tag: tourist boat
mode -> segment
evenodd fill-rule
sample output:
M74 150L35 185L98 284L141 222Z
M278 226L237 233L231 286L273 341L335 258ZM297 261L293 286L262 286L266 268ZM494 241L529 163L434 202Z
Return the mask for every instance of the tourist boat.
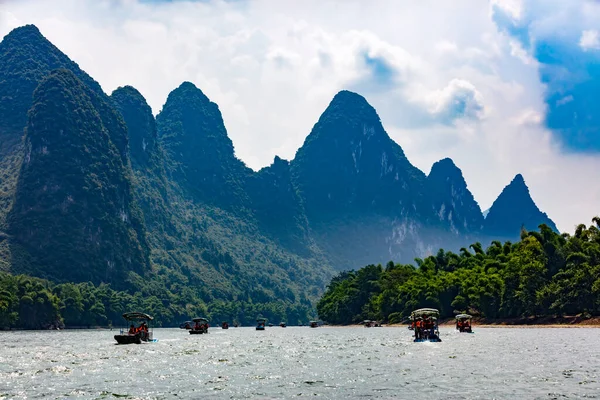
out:
M140 344L143 342L155 342L158 340L153 338L153 329L150 325L150 321L152 321L153 317L147 314L138 312L123 313L123 317L127 322L128 328L121 329L119 335L113 335L118 344ZM137 327L134 325L139 324Z
M257 323L256 330L265 330L266 319L264 318L259 317L258 319L257 317Z
M208 332L208 320L205 318L195 318L192 320L194 324L193 328L188 332L191 334L207 334Z
M363 323L364 326L368 328L376 326L376 325L375 321L368 320L364 320Z
M318 326L318 321L310 321L309 326L312 328L317 328Z
M285 328L287 326L286 323L287 322L280 322L279 326L283 328Z
M412 312L411 319L415 321L414 336L415 337L414 342L441 342L439 335L438 321L440 314L437 309L429 308L422 308Z
M222 329L229 329L229 325L228 322L224 321L222 323Z
M472 317L471 315L467 314L460 314L456 316L456 329L460 332L472 333L471 321Z
M192 321L186 321L179 325L180 329L184 329L188 330L192 329Z

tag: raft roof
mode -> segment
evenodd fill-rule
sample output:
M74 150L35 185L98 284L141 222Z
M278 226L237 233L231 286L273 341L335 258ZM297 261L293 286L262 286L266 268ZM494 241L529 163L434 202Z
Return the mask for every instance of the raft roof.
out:
M122 314L123 318L129 321L136 320L153 320L153 317L147 314L139 312L130 312Z
M440 313L439 310L431 308L423 308L413 311L411 314L411 316L419 316L432 315L439 316Z
M201 317L197 317L192 319L193 322L208 322L208 319Z
M472 317L471 315L467 314L460 314L455 316L456 319L471 319Z

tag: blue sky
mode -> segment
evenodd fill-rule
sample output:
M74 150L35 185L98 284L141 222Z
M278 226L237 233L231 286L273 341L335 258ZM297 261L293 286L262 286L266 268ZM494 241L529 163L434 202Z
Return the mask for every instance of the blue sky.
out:
M402 146L409 160L427 174L435 161L450 156L460 168L481 209L486 209L517 173L522 173L538 206L566 231L600 213L600 184L597 179L600 157L600 2L584 0L421 0L417 2L393 0L320 0L290 1L268 0L229 1L75 0L7 0L0 9L0 36L25 23L36 23L42 33L96 79L108 93L121 85L133 85L146 97L154 112L158 114L169 92L186 80L194 83L219 106L238 156L255 170L271 163L276 154L290 160L337 91L347 89L359 92L376 108L389 135Z
M551 2L531 1L523 4L522 15L516 16L499 5L493 5L493 18L499 29L514 37L539 65L539 80L545 84L544 99L547 108L544 122L568 152L600 152L600 39L598 35L600 24L600 15L598 2Z

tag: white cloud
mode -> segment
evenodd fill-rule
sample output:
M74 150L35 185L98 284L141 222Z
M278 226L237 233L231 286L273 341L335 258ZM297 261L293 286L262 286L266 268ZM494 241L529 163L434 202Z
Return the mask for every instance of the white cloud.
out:
M535 127L539 126L543 121L543 115L538 111L534 109L527 109L523 111L523 112L511 119L511 122L518 126L522 126Z
M585 30L583 31L579 42L579 46L585 51L590 50L596 50L600 49L600 36L597 30L592 29L590 30Z
M522 0L490 0L491 4L501 9L509 15L515 20L517 21L521 19L523 15L523 10L524 6Z
M6 2L0 10L0 35L23 23L35 23L43 34L95 78L108 93L126 83L138 88L157 114L170 91L188 79L219 105L238 156L254 169L268 165L276 154L291 159L335 93L346 88L357 90L377 109L388 132L403 147L410 161L427 173L436 160L450 156L463 171L466 181L483 209L488 208L504 186L518 173L523 173L536 203L555 220L561 229L572 231L575 224L587 221L599 211L600 187L595 175L600 168L598 157L563 154L542 124L546 108L543 99L544 85L539 82L537 64L515 40L499 32L490 16L489 4L480 0L453 1L425 0L399 5L396 0L379 0L376 8L361 1L309 0L302 2L268 0L141 3L136 0L23 0ZM526 11L522 1L494 1L516 21L523 19ZM558 25L547 22L537 29L557 29ZM591 18L584 26L594 26Z
M472 119L483 119L485 108L483 101L483 97L471 82L460 79L453 79L446 87L431 94L430 101L432 105L431 110L432 114L444 121L452 121L463 118Z

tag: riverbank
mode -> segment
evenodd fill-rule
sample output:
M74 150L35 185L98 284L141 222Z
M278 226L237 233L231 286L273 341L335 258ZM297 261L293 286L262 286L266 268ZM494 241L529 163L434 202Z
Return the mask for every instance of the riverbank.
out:
M553 327L564 328L585 328L587 327L596 328L600 327L600 317L593 317L587 318L580 316L564 316L560 317L554 316L547 316L543 317L516 318L508 319L497 319L473 318L473 326L496 328L529 328L542 327L549 328ZM443 326L456 324L452 318L439 324Z
M472 323L473 327L498 328L600 328L600 317L594 317L586 318L579 316L572 316L556 317L549 316L545 317L515 318L500 319L473 318ZM350 325L323 325L323 327L330 327L361 328L365 327L361 324L352 324ZM455 320L451 318L444 319L440 322L439 326L455 326ZM396 327L406 329L408 323L397 323L393 324L383 324L384 327Z

